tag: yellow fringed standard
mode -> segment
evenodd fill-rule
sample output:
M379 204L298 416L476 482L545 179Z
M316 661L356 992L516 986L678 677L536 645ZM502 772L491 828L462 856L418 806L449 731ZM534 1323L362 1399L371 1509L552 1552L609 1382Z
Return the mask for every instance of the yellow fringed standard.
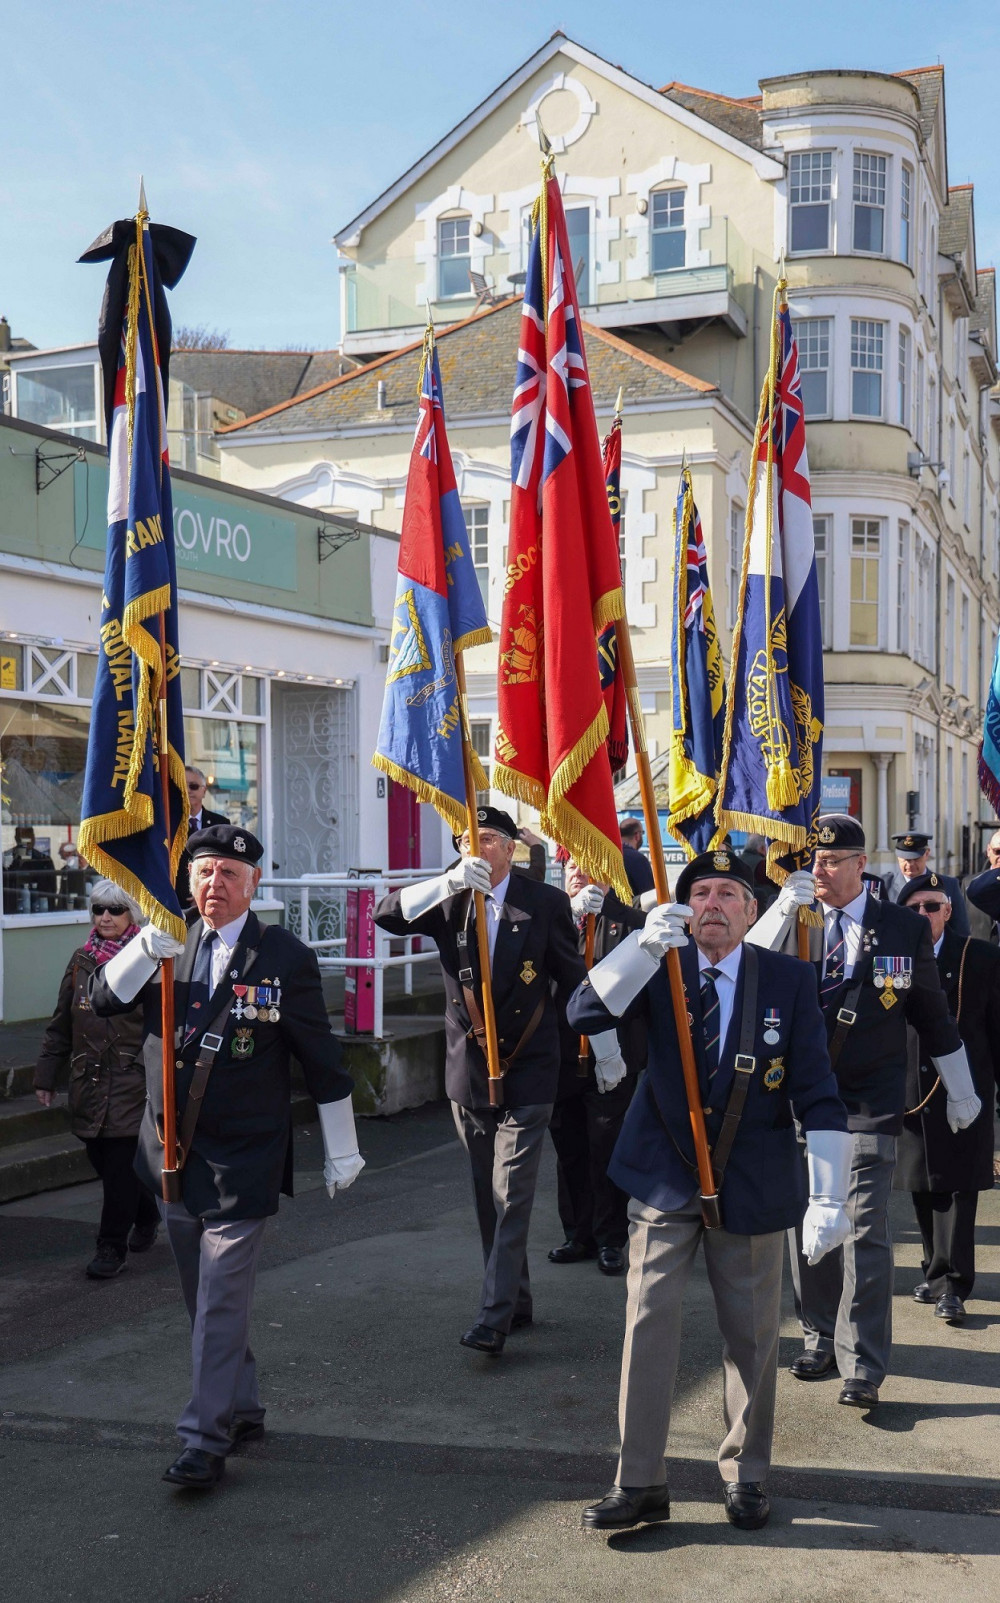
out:
M797 777L787 758L783 756L775 763L769 764L766 779L766 795L769 808L776 811L796 805L801 797Z
M549 783L547 806L549 811L578 780L609 734L609 716L603 702L598 713L590 726L573 748L561 762L551 776Z
M455 833L461 835L466 829L468 822L466 806L456 801L418 776L403 768L376 751L371 760L372 765L384 773L396 783L413 791L419 802L430 804ZM473 753L472 758L474 783L477 789L488 789L488 783L477 754Z
M496 761L492 773L492 786L511 798L542 811L546 804L545 790L541 783L515 769Z
M457 653L480 645L491 644L494 638L492 631L487 625L478 629L470 631L457 639L453 644L453 652Z
M624 595L620 586L598 598L593 607L593 622L596 633L600 633L611 624L625 617Z
M588 876L597 883L610 884L626 905L630 905L633 894L628 883L621 850L614 845L565 799L561 799L553 807L542 811L540 822L542 832L554 839L568 850L573 859Z

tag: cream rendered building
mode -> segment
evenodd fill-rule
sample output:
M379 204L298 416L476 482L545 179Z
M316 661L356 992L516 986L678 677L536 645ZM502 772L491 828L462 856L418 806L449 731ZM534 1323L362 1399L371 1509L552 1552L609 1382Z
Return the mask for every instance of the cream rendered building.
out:
M322 510L350 511L387 528L398 528L415 407L415 354L388 355L419 339L429 305L440 330L446 405L461 494L493 622L499 621L509 493L507 437L517 308L499 307L469 323L470 313L517 293L523 283L528 215L539 185L538 123L555 148L602 428L610 419L613 373L625 384L626 598L653 743L666 737L670 538L678 469L686 450L707 540L718 617L731 624L757 391L766 364L772 295L783 251L802 356L825 628L830 789L861 815L879 863L890 861L889 835L911 823L936 833L938 866L961 872L975 853L975 823L987 814L976 787L974 755L998 622L998 428L994 275L977 270L971 189L948 190L942 68L895 75L831 71L763 81L760 94L737 101L674 83L655 90L558 34L340 233L343 349L371 366L226 432L220 439L223 477ZM488 747L495 655L483 649L469 665L478 736ZM376 583L376 608L388 624L393 575Z

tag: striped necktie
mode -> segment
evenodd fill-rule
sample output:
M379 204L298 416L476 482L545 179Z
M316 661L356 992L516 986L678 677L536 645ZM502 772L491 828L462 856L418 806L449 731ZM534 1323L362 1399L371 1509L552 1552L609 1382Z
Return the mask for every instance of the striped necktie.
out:
M715 982L721 971L713 967L702 971L700 990L703 1033L706 1063L709 1080L714 1076L719 1066L720 1012L720 1000Z
M824 975L820 989L821 1005L827 1006L832 997L843 985L845 974L845 946L843 928L843 912L838 909L835 914L827 933L828 943Z
M199 1029L207 1029L210 1022L206 1015L213 989L212 982L212 957L214 944L218 937L216 931L208 930L202 937L196 956L189 984L186 1019L187 1039Z

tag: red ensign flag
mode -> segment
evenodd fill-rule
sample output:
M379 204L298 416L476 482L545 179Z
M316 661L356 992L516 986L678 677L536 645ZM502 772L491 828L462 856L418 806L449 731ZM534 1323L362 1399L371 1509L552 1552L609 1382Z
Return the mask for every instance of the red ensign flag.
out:
M567 848L586 873L632 900L623 865L607 744L609 727L594 638L624 612L618 546L611 518L558 180L550 176L544 185L533 226L525 290L512 421L511 521L498 664L498 722L494 783L503 793L539 807L544 831Z

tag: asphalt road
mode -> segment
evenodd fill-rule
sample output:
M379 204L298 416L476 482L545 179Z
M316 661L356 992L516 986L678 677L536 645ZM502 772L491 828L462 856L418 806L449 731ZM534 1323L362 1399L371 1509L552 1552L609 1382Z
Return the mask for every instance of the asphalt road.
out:
M267 1410L268 1437L230 1460L222 1487L207 1495L174 1492L159 1479L178 1447L171 1426L187 1395L187 1330L168 1249L161 1243L111 1284L85 1280L98 1210L96 1183L0 1207L0 1598L14 1602L251 1603L303 1598L333 1603L430 1603L441 1598L503 1603L731 1600L735 1603L977 1602L1000 1596L1000 1426L1000 1191L981 1198L980 1276L966 1326L953 1330L908 1296L920 1270L908 1199L898 1197L895 1364L877 1411L838 1408L836 1380L807 1385L781 1374L769 1527L740 1534L726 1524L714 1458L721 1430L720 1345L701 1268L690 1287L668 1469L673 1501L672 1523L606 1539L579 1530L580 1508L611 1484L625 1285L588 1265L552 1267L544 1255L559 1239L551 1152L547 1153L531 1238L536 1326L511 1337L499 1362L462 1351L457 1338L475 1314L480 1267L467 1173L444 1106L360 1126L368 1167L350 1192L330 1203L320 1185L320 1138L312 1125L297 1132L298 1195L269 1226L257 1288L253 1337ZM782 1365L800 1349L787 1286Z

